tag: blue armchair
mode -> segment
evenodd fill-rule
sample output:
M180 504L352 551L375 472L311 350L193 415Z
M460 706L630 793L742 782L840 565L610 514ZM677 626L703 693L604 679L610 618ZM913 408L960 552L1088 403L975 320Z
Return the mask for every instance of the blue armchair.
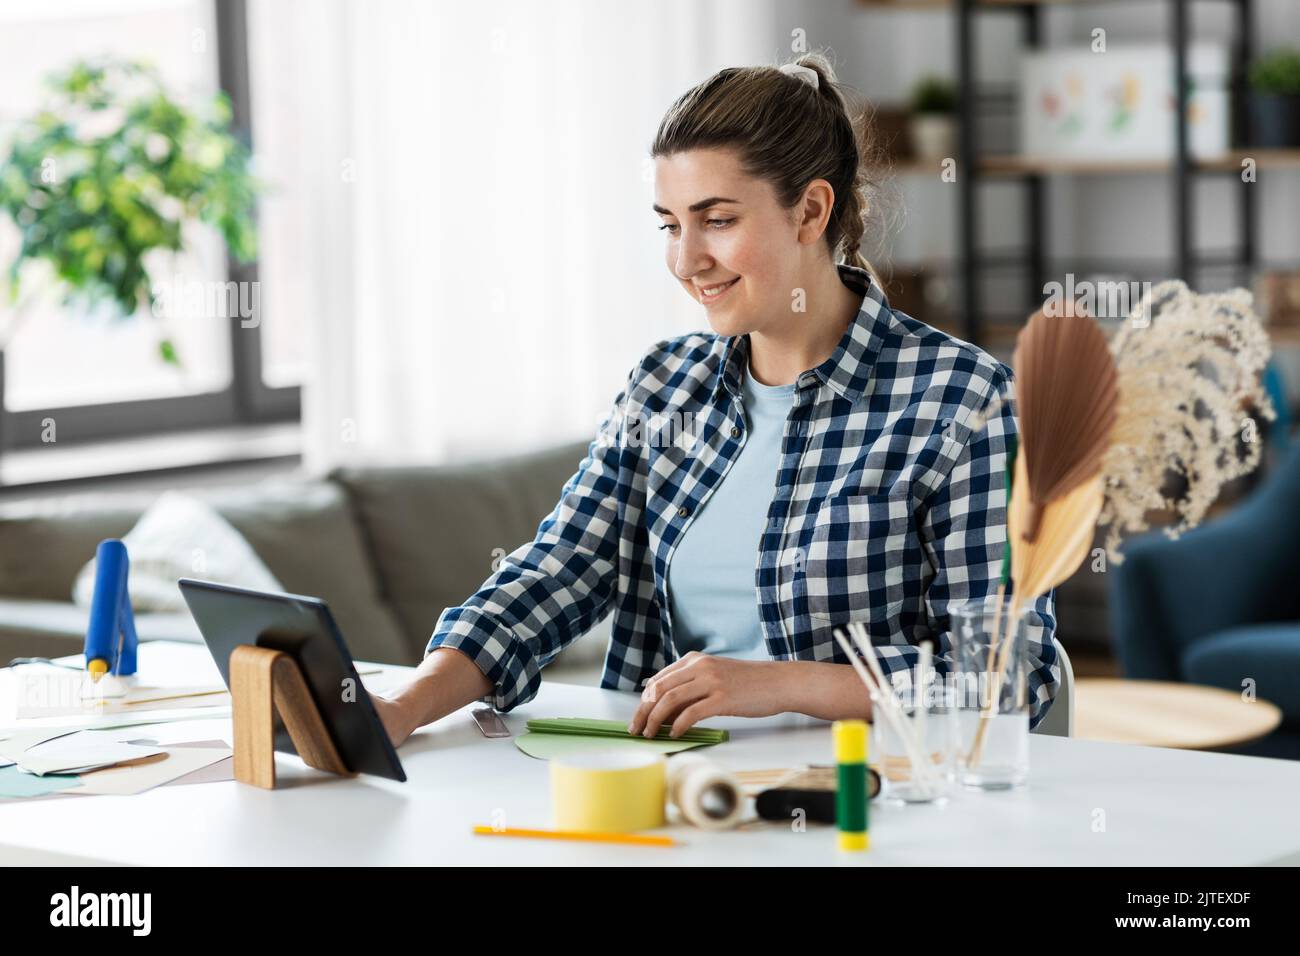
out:
M1112 570L1110 611L1118 658L1126 677L1205 684L1240 692L1248 679L1254 681L1256 695L1277 705L1283 712L1283 725L1266 739L1239 748L1242 753L1300 759L1300 441L1293 441L1281 461L1260 487L1228 514L1172 541L1159 534L1136 540L1125 547L1125 561Z

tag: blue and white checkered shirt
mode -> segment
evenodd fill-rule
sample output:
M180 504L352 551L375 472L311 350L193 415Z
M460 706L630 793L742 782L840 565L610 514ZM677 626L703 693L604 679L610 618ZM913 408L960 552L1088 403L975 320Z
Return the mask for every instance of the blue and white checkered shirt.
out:
M919 641L935 639L940 659L951 651L949 609L997 590L1006 537L1005 452L1016 425L1010 401L977 432L967 424L1005 389L1012 372L982 351L892 309L864 270L840 264L841 279L864 299L831 358L800 376L785 428L774 493L756 557L755 596L770 658L847 663L832 630L852 620L866 624L886 675L914 665ZM613 610L614 619L600 686L633 691L676 658L665 582L675 546L746 440L740 385L748 363L748 338L697 333L660 343L640 360L551 514L543 520L533 541L516 549L463 605L443 611L427 649L450 646L467 654L493 683L492 702L507 711L537 694L542 666ZM1059 676L1052 594L1034 604L1028 629L1030 725L1036 725L1049 708Z

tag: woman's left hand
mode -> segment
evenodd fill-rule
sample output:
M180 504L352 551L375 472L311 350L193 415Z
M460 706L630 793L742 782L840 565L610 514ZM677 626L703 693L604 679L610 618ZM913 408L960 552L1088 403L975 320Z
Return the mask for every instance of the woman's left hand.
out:
M647 682L640 704L628 726L629 733L655 737L662 724L671 722L671 737L678 737L697 722L713 716L763 717L787 711L787 685L791 669L787 662L741 660L691 651L662 670Z

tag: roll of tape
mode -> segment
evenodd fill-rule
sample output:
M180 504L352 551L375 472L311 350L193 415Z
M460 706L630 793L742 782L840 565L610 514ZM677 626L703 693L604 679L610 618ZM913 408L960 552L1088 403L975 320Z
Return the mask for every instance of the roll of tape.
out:
M657 753L638 754L619 751L597 752L550 761L550 772L554 826L558 829L609 832L627 832L663 826L665 822L666 772L664 756Z
M729 771L705 757L695 754L684 753L673 756L668 762L668 784L669 798L687 822L704 829L726 829L738 825L744 810L744 798L739 783Z

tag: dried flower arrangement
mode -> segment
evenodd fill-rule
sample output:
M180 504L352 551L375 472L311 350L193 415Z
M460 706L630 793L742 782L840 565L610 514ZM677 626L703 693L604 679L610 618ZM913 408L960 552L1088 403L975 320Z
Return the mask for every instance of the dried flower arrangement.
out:
M1256 418L1272 421L1277 416L1261 382L1271 351L1268 336L1254 311L1252 293L1240 288L1220 293L1193 293L1182 281L1172 280L1157 284L1133 309L1109 344L1118 377L1118 411L1099 470L1104 493L1097 525L1108 528L1106 547L1110 561L1121 562L1120 541L1131 533L1149 530L1152 512L1172 513L1177 519L1162 529L1173 538L1199 524L1226 484L1251 472L1260 462L1261 444L1256 433ZM1072 357L1031 354L1018 348L1015 362L1021 387L1011 387L971 420L971 431L978 432L1015 395L1022 426L1034 397L1025 395L1024 381L1030 366L1059 361L1057 368L1044 374L1085 380ZM1104 405L1106 386L1099 382L1095 398ZM1070 306L1060 318L1069 319L1082 313ZM1171 479L1183 488L1176 495L1167 493Z
M1119 415L1102 467L1105 498L1098 525L1107 527L1106 548L1111 561L1123 560L1118 545L1126 534L1146 530L1151 511L1170 511L1177 519L1164 530L1173 538L1200 523L1226 483L1251 472L1259 463L1262 444L1255 433L1255 415L1272 421L1277 415L1262 387L1261 375L1270 355L1269 339L1253 309L1253 295L1241 288L1222 293L1195 294L1181 280L1157 284L1126 319L1111 343L1121 381ZM1186 487L1175 498L1165 492L1171 477Z

